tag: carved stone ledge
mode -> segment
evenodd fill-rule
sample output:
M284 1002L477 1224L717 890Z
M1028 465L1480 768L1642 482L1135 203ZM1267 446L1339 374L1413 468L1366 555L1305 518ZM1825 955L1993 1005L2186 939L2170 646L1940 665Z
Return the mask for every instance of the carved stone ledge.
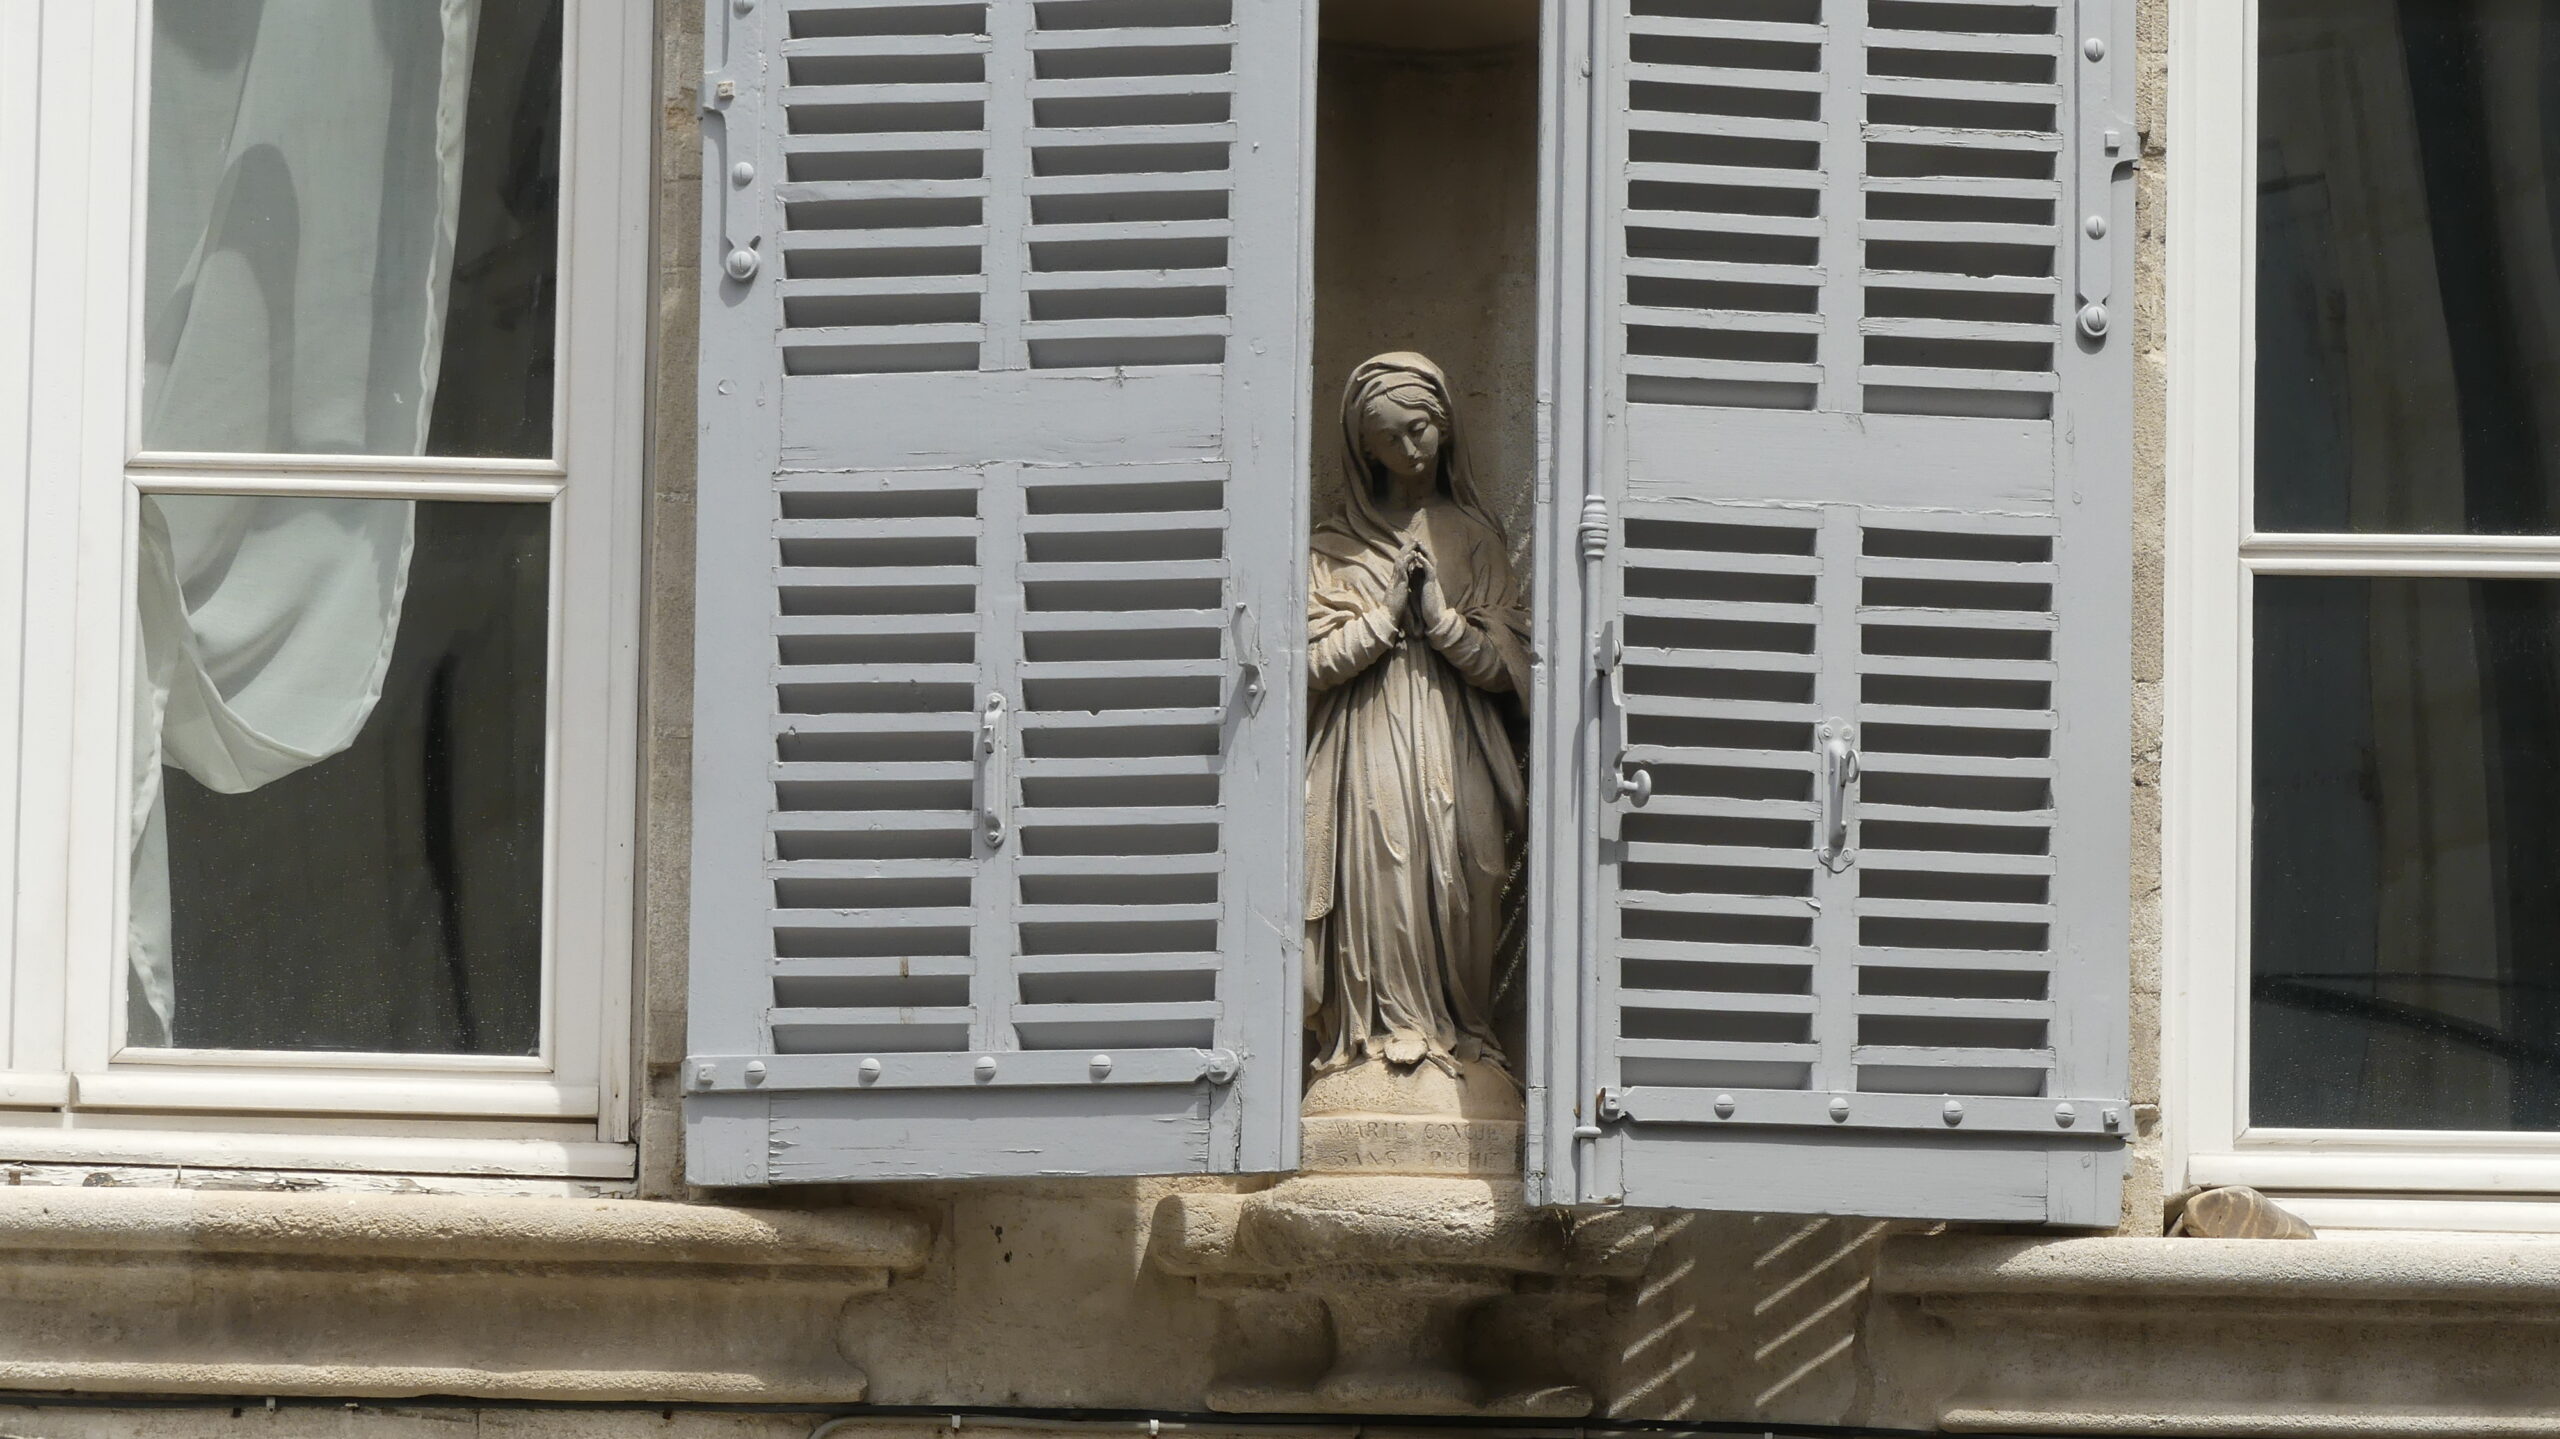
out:
M1888 1239L1875 1275L1879 1304L1867 1341L1877 1374L1891 1375L1871 1422L1963 1432L2062 1434L2206 1434L2341 1439L2387 1436L2560 1435L2560 1244L2534 1238L2377 1236L2291 1241L2099 1237L2062 1239L1946 1234Z
M1398 1076L1377 1067L1321 1079L1308 1096L1304 1150L1312 1172L1256 1194L1172 1194L1157 1208L1152 1243L1156 1266L1193 1279L1229 1311L1219 1379L1207 1398L1221 1412L1579 1417L1593 1408L1588 1390L1546 1375L1563 1367L1552 1354L1488 1354L1478 1338L1487 1331L1534 1332L1554 1326L1502 1322L1526 1317L1506 1310L1575 1308L1642 1270L1654 1242L1651 1226L1633 1214L1580 1219L1528 1208L1518 1173L1519 1097L1506 1078L1475 1071L1458 1080L1428 1068Z
M862 1398L867 1378L839 1347L841 1312L925 1263L930 1231L910 1216L854 1211L771 1211L641 1200L0 1188L0 1390L307 1395L384 1398L445 1394L497 1399L840 1402Z

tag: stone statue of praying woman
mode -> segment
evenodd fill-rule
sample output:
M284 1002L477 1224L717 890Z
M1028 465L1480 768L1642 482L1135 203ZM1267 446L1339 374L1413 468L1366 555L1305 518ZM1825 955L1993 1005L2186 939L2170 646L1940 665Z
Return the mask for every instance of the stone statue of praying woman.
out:
M1416 353L1385 353L1360 364L1349 378L1341 410L1350 488L1347 512L1314 528L1309 595L1310 740L1307 758L1308 945L1304 971L1312 1067L1320 1076L1379 1059L1403 1072L1427 1061L1454 1076L1471 1062L1506 1069L1490 1015L1505 882L1525 823L1525 787L1512 726L1529 689L1529 615L1514 579L1504 536L1478 500L1448 382L1435 364Z

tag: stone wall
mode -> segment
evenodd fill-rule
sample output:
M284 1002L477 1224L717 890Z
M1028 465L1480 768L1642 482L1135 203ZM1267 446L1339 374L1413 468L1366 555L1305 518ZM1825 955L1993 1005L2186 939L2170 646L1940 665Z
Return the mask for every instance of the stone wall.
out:
M619 1200L0 1192L0 1385L84 1394L78 1406L0 1410L0 1433L53 1439L501 1435L538 1439L784 1439L811 1433L825 1404L1199 1412L1240 1340L1234 1308L1149 1259L1166 1197L1258 1190L1260 1182L1098 1181L704 1194L683 1185L676 1094L685 984L699 0L657 0L663 39L655 431L651 445L640 1047L647 1063L638 1198ZM2120 1237L2064 1240L1935 1233L1862 1222L1724 1214L1660 1216L1641 1275L1611 1282L1598 1303L1483 1316L1464 1336L1477 1358L1552 1371L1594 1392L1597 1419L1968 1427L2058 1433L2559 1434L2538 1317L2560 1294L2551 1247L2491 1240L2274 1245L2159 1239L2159 763L2165 402L2166 0L2143 0L2137 386L2133 1086L2140 1126ZM1320 80L1315 436L1318 494L1338 496L1335 389L1351 362L1378 349L1420 348L1447 364L1472 422L1477 466L1505 520L1526 535L1533 425L1535 55L1530 0L1369 0L1328 14ZM950 1424L875 1417L838 1433L919 1439ZM115 1396L191 1393L226 1397L157 1408ZM530 1399L624 1401L622 1407L541 1409ZM421 1391L471 1396L472 1403L402 1407ZM702 1403L783 1406L767 1412L707 1412ZM1310 1355L1257 1354L1282 1369Z

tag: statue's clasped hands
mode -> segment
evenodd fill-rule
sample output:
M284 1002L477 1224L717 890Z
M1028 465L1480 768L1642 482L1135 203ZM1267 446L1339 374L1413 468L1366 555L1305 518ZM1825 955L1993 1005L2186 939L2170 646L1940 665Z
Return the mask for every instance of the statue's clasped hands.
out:
M1399 618L1408 632L1426 631L1437 624L1448 611L1445 595L1435 574L1429 554L1417 544L1408 544L1397 562L1395 584L1389 596L1389 607Z

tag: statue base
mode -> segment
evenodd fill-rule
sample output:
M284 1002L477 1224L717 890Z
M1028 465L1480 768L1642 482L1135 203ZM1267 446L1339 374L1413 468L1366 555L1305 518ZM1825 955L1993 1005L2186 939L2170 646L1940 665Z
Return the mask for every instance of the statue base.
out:
M1241 1413L1335 1413L1572 1418L1590 1413L1594 1396L1574 1383L1521 1382L1520 1376L1563 1367L1544 1338L1589 1330L1562 1315L1600 1302L1610 1284L1640 1275L1653 1246L1653 1227L1636 1213L1577 1215L1528 1209L1520 1177L1523 1096L1510 1077L1489 1066L1470 1064L1454 1075L1427 1064L1410 1070L1374 1061L1315 1079L1304 1100L1303 1173L1271 1189L1250 1194L1178 1193L1159 1202L1151 1242L1153 1264L1188 1277L1228 1308L1221 1377L1208 1394L1211 1409Z
M1408 1070L1373 1058L1355 1066L1315 1078L1302 1101L1302 1170L1313 1173L1438 1175L1517 1175L1521 1172L1524 1117L1522 1090L1507 1074L1487 1064L1464 1064L1455 1076L1427 1062Z

